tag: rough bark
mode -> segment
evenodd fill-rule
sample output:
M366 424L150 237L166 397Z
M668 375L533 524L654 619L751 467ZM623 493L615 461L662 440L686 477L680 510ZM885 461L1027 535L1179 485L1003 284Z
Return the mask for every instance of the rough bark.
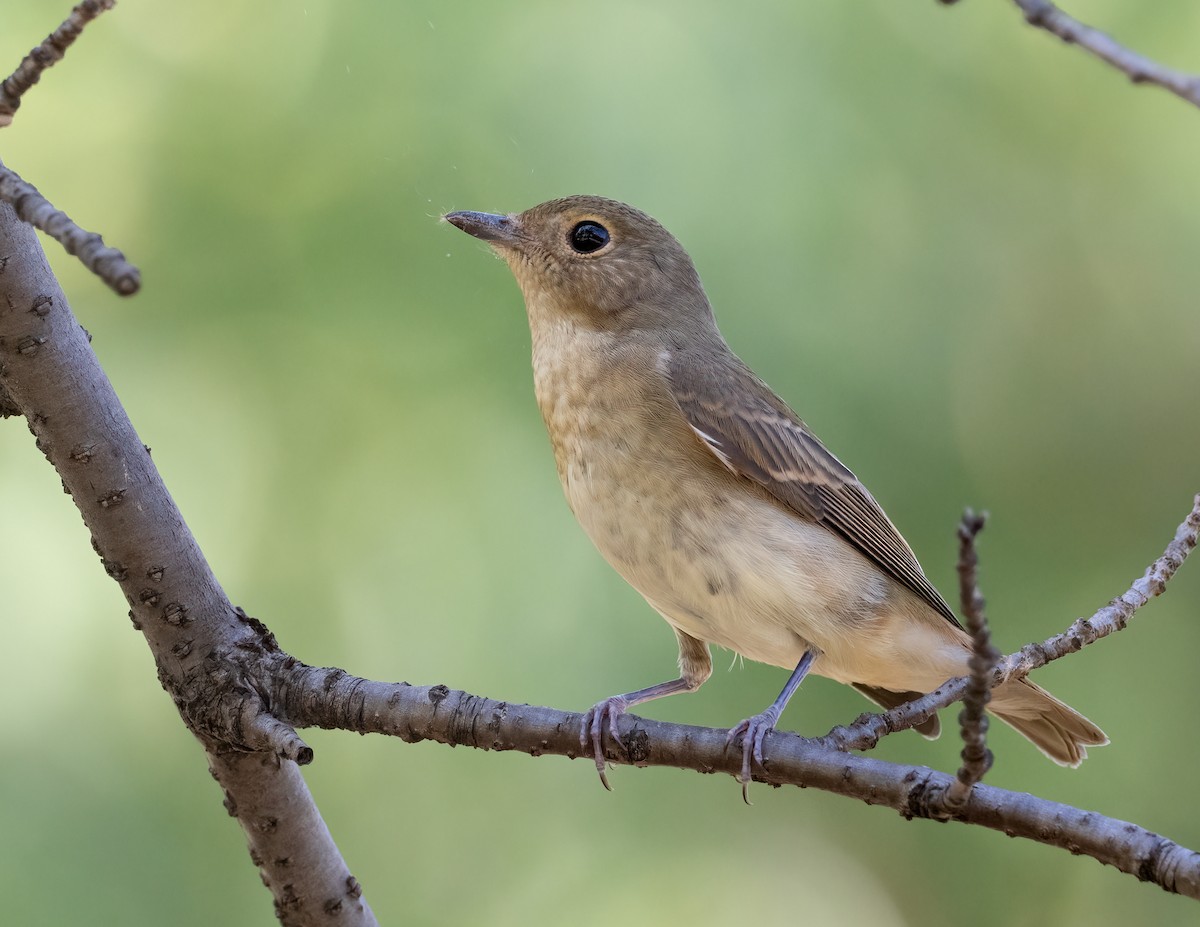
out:
M1200 899L1200 854L1134 824L1022 793L976 783L961 804L947 799L956 777L924 767L910 767L843 752L793 734L777 731L768 735L769 755L765 767L756 768L755 780L770 784L817 788L895 810L903 816L978 825L1089 856L1169 891ZM579 744L581 714L535 706L514 705L439 686L414 686L361 680L334 669L296 668L281 695L280 709L293 719L306 725L396 736L408 742L430 740L454 746L584 758L590 766L591 754ZM619 719L620 736L628 748L627 755L608 747L609 760L640 766L661 766L737 776L741 768L741 750L729 747L726 730L660 722L627 715Z
M47 263L35 233L6 203L0 205L0 402L23 413L39 448L56 470L79 509L105 571L119 584L130 607L129 616L150 645L162 684L208 752L210 764L226 792L226 805L244 827L253 856L273 894L285 925L373 924L373 917L329 835L292 760L306 762L312 754L294 732L271 717L261 693L260 681L292 664L263 626L234 607L220 587L119 401Z

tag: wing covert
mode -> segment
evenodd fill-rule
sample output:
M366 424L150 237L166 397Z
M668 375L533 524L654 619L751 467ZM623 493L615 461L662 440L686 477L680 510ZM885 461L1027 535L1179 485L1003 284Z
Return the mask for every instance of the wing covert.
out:
M839 461L768 387L735 358L714 370L712 363L683 363L678 355L671 355L665 368L673 397L698 439L730 470L758 484L799 515L828 526L895 579L919 596L952 624L959 624L952 610L925 575L914 553L873 497L849 469ZM730 395L738 395L738 402L729 402Z

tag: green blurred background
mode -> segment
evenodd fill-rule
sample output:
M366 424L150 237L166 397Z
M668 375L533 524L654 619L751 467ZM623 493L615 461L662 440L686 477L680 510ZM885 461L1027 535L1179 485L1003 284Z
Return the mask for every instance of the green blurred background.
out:
M668 678L675 656L672 633L594 552L565 507L532 393L524 310L509 272L480 245L435 220L446 209L518 210L554 196L590 191L630 201L662 220L693 253L728 339L874 490L942 589L954 592L954 524L963 505L990 509L982 573L997 641L1007 649L1047 636L1121 592L1161 551L1200 488L1196 399L1200 111L1122 77L1024 24L1009 2L697 3L156 3L121 0L26 99L0 155L82 223L126 251L144 271L144 293L120 302L52 245L47 251L110 376L227 591L301 659L361 673L581 711L600 697ZM815 791L756 789L747 809L732 779L620 767L607 795L588 764L308 731L318 758L305 774L340 846L386 924L629 923L799 922L878 925L1193 924L1198 907L1087 860L978 828L916 822ZM0 894L10 923L268 924L272 909L194 741L157 685L150 655L92 552L78 515L20 421L0 423L0 594L6 669L0 687ZM1007 729L995 730L993 782L1129 820L1200 846L1193 722L1200 705L1200 565L1190 565L1130 629L1036 677L1102 725L1114 741L1075 772L1054 767ZM1200 69L1200 5L1076 0L1069 9L1168 63ZM725 727L767 704L786 674L717 655L718 673L700 693L647 706L652 717ZM812 678L784 717L784 727L816 735L866 708L854 691ZM65 3L9 3L0 42L4 73L67 13ZM876 751L883 758L953 769L957 742L897 735Z

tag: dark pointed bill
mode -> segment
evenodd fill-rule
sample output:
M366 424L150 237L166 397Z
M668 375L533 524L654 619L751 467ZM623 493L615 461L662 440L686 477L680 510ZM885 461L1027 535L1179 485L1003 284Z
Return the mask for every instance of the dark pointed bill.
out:
M469 211L455 211L443 216L444 220L476 238L489 242L512 243L517 237L516 223L511 216Z

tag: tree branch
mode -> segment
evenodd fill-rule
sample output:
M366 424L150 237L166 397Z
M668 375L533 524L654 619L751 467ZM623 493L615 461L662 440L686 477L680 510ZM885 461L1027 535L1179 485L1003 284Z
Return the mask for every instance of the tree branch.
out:
M946 796L947 805L957 808L965 804L973 786L980 781L992 765L993 757L986 744L986 734L989 724L985 709L990 700L991 677L1002 654L992 645L984 608L985 603L977 581L978 559L974 540L985 525L987 513L977 514L968 508L964 513L958 531L960 546L958 568L962 609L973 644L973 652L968 664L970 672L959 719L964 746L961 754L963 762Z
M242 826L265 883L271 888L284 925L374 925L375 919L336 848L295 765L311 760L311 752L292 730L273 716L264 701L262 681L285 673L294 664L262 625L233 607L216 580L119 401L49 267L34 230L0 202L0 380L7 398L25 417L41 451L54 466L81 513L104 569L121 587L130 606L130 616L151 647L161 682L208 753L211 769L226 792L226 805Z
M1135 83L1155 85L1167 90L1195 106L1200 107L1200 76L1173 70L1120 44L1107 34L1075 19L1064 12L1049 0L1012 0L1023 11L1027 23L1056 35L1066 43L1076 45L1125 74ZM957 0L940 0L945 5L952 5Z
M119 295L126 296L132 295L140 289L140 271L126 260L124 254L119 250L105 245L100 234L87 232L74 223L66 214L56 208L32 185L25 181L9 168L0 163L0 200L12 205L20 219L41 230L59 242L69 254L77 256L83 264Z
M777 731L767 736L771 754L755 780L773 784L816 788L896 810L905 818L925 818L979 825L1086 855L1178 894L1200 899L1200 854L1133 824L1020 793L980 784L971 789L964 803L953 805L946 799L956 779L924 767L894 764L833 749L819 741ZM591 770L591 756L580 748L578 732L582 714L541 707L508 704L440 686L415 686L368 681L331 668L296 667L275 692L280 710L296 725L385 734L412 743L424 740L479 749L584 758ZM704 773L723 773L736 778L741 769L741 750L729 749L726 730L665 723L624 714L620 720L620 734L630 754L605 753L612 762L689 769Z
M846 753L843 744L855 744L855 732L871 732L867 746L877 743L876 724L887 733L902 726L889 718L905 708L867 717L848 730L841 742L833 735L815 740L777 731L768 736L769 754L756 781L816 788L896 809L901 815L976 824L1090 856L1170 891L1200 899L1200 854L1135 825L1027 795L978 784L977 765L964 755L967 772L954 777L928 769L879 761ZM270 699L282 716L294 725L385 734L413 743L424 740L484 749L592 758L578 744L581 714L495 701L441 686L421 687L372 681L334 669L294 665L277 683ZM1194 546L1200 533L1200 498L1196 496L1193 509L1161 556L1129 590L1089 619L1076 621L1069 631L1019 652L983 678L992 684L1021 674L1122 628L1139 606L1160 593ZM616 723L628 753L615 751L612 739L604 755L609 761L642 766L668 766L737 777L741 770L740 751L729 751L726 730L664 723L624 714ZM983 522L968 512L963 524L962 583L971 622L982 617L982 599L976 587L973 539ZM961 697L968 680L957 679L938 690L948 704L951 690ZM936 709L928 709L901 719L916 724Z
M87 23L115 5L115 0L83 0L72 11L64 22L26 56L14 72L0 84L0 128L10 125L24 93L39 81L43 72L63 58L67 49L78 37Z
M1090 617L1077 619L1067 630L1040 643L1032 643L1000 661L992 675L991 688L995 687L1010 679L1017 678L1124 628L1137 610L1165 590L1165 586L1196 545L1200 532L1200 495L1196 495L1191 512L1179 528L1164 552L1128 590ZM883 713L864 715L848 727L835 727L823 740L829 745L840 749L863 750L873 748L883 736L918 725L941 709L963 697L967 684L967 677L956 677L927 695Z

